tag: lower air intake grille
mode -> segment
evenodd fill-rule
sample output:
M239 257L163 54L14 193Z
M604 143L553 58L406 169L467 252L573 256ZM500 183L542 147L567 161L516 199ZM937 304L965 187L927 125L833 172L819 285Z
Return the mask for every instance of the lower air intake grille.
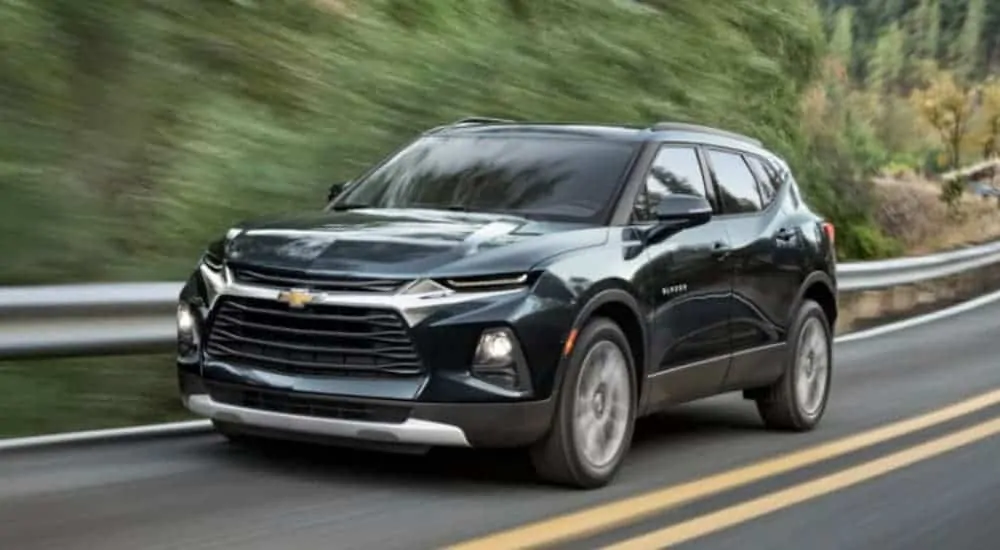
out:
M264 390L238 385L207 383L209 394L214 401L230 405L273 412L306 416L348 420L390 423L403 423L409 417L410 409L404 406L374 405L324 397L318 397L273 390Z

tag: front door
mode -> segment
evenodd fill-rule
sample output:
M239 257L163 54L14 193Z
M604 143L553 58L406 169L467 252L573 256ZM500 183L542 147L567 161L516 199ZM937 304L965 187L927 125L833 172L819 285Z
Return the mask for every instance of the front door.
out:
M649 287L647 299L652 308L650 348L652 370L649 374L649 401L653 406L689 400L713 394L720 387L729 363L730 351L731 274L724 267L730 241L724 224L712 221L704 225L683 230L647 248L648 268L653 283ZM639 193L633 215L636 224L655 224L653 209L661 200L670 200L671 195L686 194L708 195L697 151L693 146L667 144L660 147L647 175L644 189Z

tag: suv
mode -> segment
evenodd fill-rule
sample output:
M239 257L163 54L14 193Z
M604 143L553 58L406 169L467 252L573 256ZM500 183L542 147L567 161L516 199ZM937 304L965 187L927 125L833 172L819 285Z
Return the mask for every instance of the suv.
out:
M422 450L437 446L526 448L541 478L586 489L607 484L621 467L637 418L678 403L734 391L753 401L768 428L801 431L813 429L825 412L830 384L832 330L838 314L833 227L808 208L786 163L754 139L709 127L676 123L639 127L525 123L488 119L467 119L428 131L354 181L333 187L324 211L239 225L208 247L181 294L177 313L179 385L187 409L212 420L218 431L233 440L272 438Z

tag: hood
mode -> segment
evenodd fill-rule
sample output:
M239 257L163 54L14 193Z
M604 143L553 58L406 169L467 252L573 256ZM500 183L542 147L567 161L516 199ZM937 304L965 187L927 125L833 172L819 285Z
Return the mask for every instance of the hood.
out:
M448 276L452 277L521 271L552 255L581 247L593 246L605 242L607 228L572 223L534 221L504 214L469 213L415 209L360 209L341 212L325 212L279 220L244 224L234 232L226 248L227 261L237 264L331 273L389 277Z

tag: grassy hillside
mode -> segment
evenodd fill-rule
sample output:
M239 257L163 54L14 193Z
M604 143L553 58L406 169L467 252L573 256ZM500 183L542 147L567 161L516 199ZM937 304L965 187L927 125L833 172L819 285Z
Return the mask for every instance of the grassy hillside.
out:
M296 1L174 0L170 2L135 2L128 0L0 0L0 255L17 260L0 264L0 285L86 280L175 279L184 274L206 241L239 219L283 210L320 208L328 183L348 178L423 129L470 114L546 120L646 123L665 119L699 121L757 135L796 163L821 208L839 217L825 169L808 170L818 159L800 130L800 98L818 70L823 44L821 17L812 0L683 0L634 2L597 0L452 0Z

